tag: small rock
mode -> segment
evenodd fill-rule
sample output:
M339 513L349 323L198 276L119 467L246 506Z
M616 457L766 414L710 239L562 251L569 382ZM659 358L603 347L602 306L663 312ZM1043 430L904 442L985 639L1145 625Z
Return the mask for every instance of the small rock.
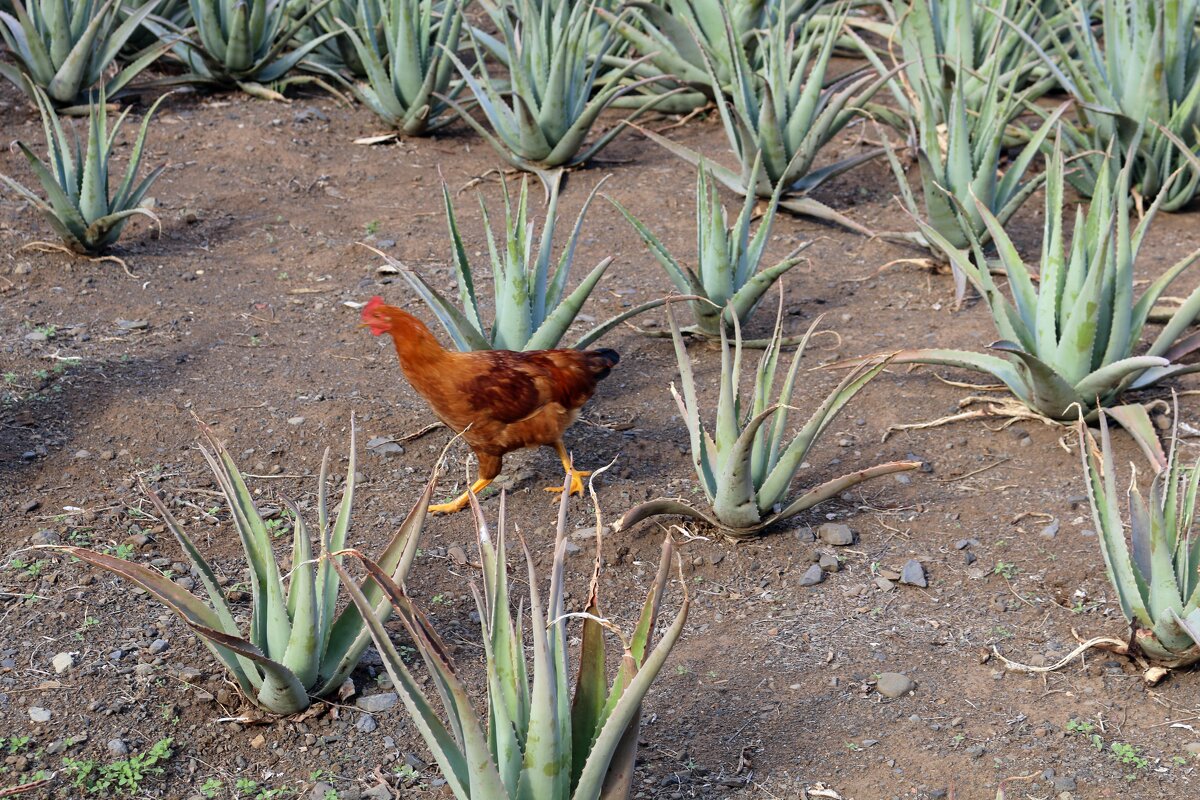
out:
M22 513L30 513L38 509L41 504L39 500L34 499L25 502L21 506Z
M116 453L110 449L106 449L99 452L99 458L104 461L113 461L116 457Z
M824 580L825 572L819 564L812 564L800 579L799 586L813 586L819 584Z
M305 417L301 416L295 416L287 419L287 424L293 426L297 426L302 425L305 421Z
M881 590L885 592L893 590L895 586L894 582L883 576L877 576L874 580L875 585Z
M67 652L60 652L52 658L52 665L56 674L61 674L67 671L73 667L75 663L73 655Z
M1060 527L1060 523L1056 518L1040 530L1039 535L1041 538L1048 539L1053 539L1059 531Z
M818 529L817 536L822 541L833 546L847 546L853 544L854 540L854 536L853 532L848 525L837 523L824 523Z
M32 343L45 343L49 338L47 333L40 331L34 331L25 335L25 340Z
M794 536L802 543L810 543L815 541L815 536L811 527L807 526L802 526L793 531Z
M904 485L911 484L911 478L909 475L902 473L895 473L894 476L894 480L898 483Z
M261 749L265 747L266 743L265 736L261 733L250 740L250 745L252 749Z
M44 529L38 531L31 536L29 540L30 545L35 546L52 546L62 544L62 537L56 532L52 530Z
M901 584L911 585L923 588L928 586L925 570L922 564L915 559L909 559L902 568L900 579Z
M974 538L965 538L956 541L954 547L958 550L962 550L973 547L977 547L981 544L979 540Z
M135 320L117 319L116 323L119 330L126 331L143 330L149 327L149 323L145 320Z
M386 456L391 455L402 455L406 452L402 446L389 437L380 436L370 439L366 446L369 453Z
M909 677L901 673L891 672L886 672L879 675L876 681L876 690L882 695L893 699L902 697L914 690L915 684Z
M319 782L314 785L308 796L309 800L325 800L325 798L333 796L339 796L334 786L328 783L323 782Z
M1200 756L1200 741L1195 742L1190 742L1184 745L1184 750L1189 753L1196 756Z
M570 540L566 540L564 544L564 549L567 555L572 555L580 552L582 548L577 544Z
M147 663L138 663L134 669L135 675L143 679L147 678L153 673L155 668L153 664Z
M168 640L159 638L161 639L155 639L150 645L148 649L151 654L160 654L168 648L169 644Z
M50 710L32 705L28 710L30 720L35 723L47 723L51 718L52 714Z
M968 747L965 752L969 756L973 759L978 759L982 757L986 751L986 748L982 745L973 745L975 746Z
M115 738L108 741L106 745L107 751L113 756L119 758L126 757L129 753L129 749L127 744L121 738Z
M90 458L91 455L89 451L85 449L81 449L74 453L74 458L82 460L83 459Z
M462 567L468 564L468 558L465 550L461 545L455 544L448 547L447 552L447 556L454 565Z
M58 739L47 746L46 751L48 755L58 755L66 751L67 747L66 740Z
M1074 792L1076 789L1076 782L1071 776L1058 776L1053 779L1052 784L1055 791L1060 792Z
M181 667L178 672L179 679L186 684L197 684L204 678L203 673L198 669L191 667Z
M358 731L366 733L372 733L377 729L378 725L374 717L369 714L365 714L360 717L355 726Z
M395 693L389 692L359 697L356 701L356 706L361 710L369 714L375 714L389 709L396 704L399 696Z
M819 567L826 572L835 573L840 571L841 563L837 557L829 553L822 553L819 558L818 563Z

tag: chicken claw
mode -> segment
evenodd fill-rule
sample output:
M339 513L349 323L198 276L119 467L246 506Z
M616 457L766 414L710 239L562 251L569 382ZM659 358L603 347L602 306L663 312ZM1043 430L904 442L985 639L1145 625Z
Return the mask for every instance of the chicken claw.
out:
M591 475L592 471L576 471L572 469L568 473L571 479L569 495L573 495L577 494L582 496L584 493L584 484L582 479ZM562 486L551 486L543 488L546 492L559 493L563 491Z

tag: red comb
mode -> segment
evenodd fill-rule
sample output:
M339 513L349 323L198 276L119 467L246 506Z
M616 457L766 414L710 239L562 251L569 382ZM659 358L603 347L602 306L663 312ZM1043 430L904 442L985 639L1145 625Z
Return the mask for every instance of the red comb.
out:
M383 298L377 295L372 297L371 297L362 310L362 314L364 319L371 314L377 309L384 304Z

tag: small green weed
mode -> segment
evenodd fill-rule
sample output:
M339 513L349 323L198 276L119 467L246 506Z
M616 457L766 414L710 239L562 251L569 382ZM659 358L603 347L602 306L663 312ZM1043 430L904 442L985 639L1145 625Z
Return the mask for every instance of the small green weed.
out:
M65 755L62 762L64 771L73 781L73 786L89 793L106 797L118 794L134 795L140 792L144 781L151 776L161 775L163 771L161 765L173 755L170 738L165 738L157 741L145 752L131 756L127 759L101 764L92 759L78 760Z

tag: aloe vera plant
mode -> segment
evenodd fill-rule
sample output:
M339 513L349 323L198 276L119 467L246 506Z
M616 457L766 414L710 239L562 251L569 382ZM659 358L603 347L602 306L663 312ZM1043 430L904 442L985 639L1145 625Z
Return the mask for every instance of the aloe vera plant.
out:
M165 20L148 20L146 26L172 42L172 51L190 72L180 80L222 87L237 87L249 94L267 99L282 100L281 89L296 83L324 83L319 76L289 74L295 67L307 64L316 68L315 62L306 62L306 57L325 42L338 34L332 31L312 37L302 43L295 42L300 33L331 0L315 0L299 18L290 17L284 0L188 0L195 26L194 31L183 32Z
M340 577L338 552L344 549L351 520L355 469L355 438L352 424L350 455L345 487L336 518L330 518L328 493L330 453L327 448L320 471L317 504L317 551L314 555L309 527L296 504L286 501L293 532L291 575L286 584L272 549L272 537L250 490L227 450L207 429L200 448L218 483L245 551L252 598L249 634L241 634L213 568L162 500L145 486L145 493L187 557L208 598L207 603L155 569L105 553L78 547L55 548L140 586L182 619L196 634L233 677L248 700L270 713L291 714L306 709L312 696L324 696L337 692L371 641L366 622L382 625L391 608L374 583L352 588L358 602L337 613ZM377 568L401 582L410 568L437 479L436 471L421 497L379 556Z
M923 233L950 258L988 305L1001 339L990 346L1001 355L942 349L905 350L895 355L893 362L947 365L986 373L1001 381L1023 405L1046 418L1069 422L1076 406L1093 416L1098 407L1111 405L1125 390L1145 388L1171 376L1200 370L1200 365L1179 362L1200 346L1196 336L1180 337L1200 312L1200 288L1190 294L1142 355L1134 355L1150 310L1170 284L1200 257L1197 249L1162 272L1135 301L1133 269L1147 230L1167 196L1161 193L1135 227L1131 227L1129 191L1134 167L1128 162L1113 176L1110 171L1119 159L1113 155L1101 166L1098 181L1109 189L1096 193L1086 213L1077 208L1073 237L1068 246L1063 231L1064 161L1060 137L1048 165L1043 243L1039 269L1026 266L998 219L977 200L976 207L993 238L1012 297L1006 296L991 278L989 263L976 239L970 253L956 248L928 224L918 221Z
M781 208L835 223L871 236L872 232L807 194L821 184L879 155L883 150L872 150L814 169L818 153L858 114L858 108L885 84L891 75L854 72L826 84L826 74L845 15L845 10L794 30L782 17L759 38L762 67L755 71L741 48L730 46L736 57L732 100L718 94L717 105L729 144L740 165L740 172L715 164L710 167L714 178L739 194L768 198L782 184ZM699 165L703 158L699 153L645 129L642 133L692 164ZM725 34L732 42L736 34L726 19ZM756 175L754 166L761 153L763 170ZM710 78L718 80L710 64Z
M501 493L499 522L493 535L472 496L482 570L482 591L472 584L481 625L487 676L487 708L480 714L437 633L404 588L366 558L360 557L371 578L384 590L423 661L446 713L440 718L420 681L413 675L383 626L366 617L377 649L412 722L422 736L456 800L601 800L623 800L631 794L638 743L642 702L684 628L690 604L682 579L684 597L679 610L654 644L657 621L672 570L673 548L669 536L664 539L660 564L631 637L621 635L622 653L611 683L607 677L605 634L621 631L601 615L599 546L584 612L568 613L565 602L565 563L568 540L566 495L560 506L552 570L546 596L528 549L523 546L529 584L528 625L513 613L507 564L505 494ZM568 628L571 619L581 618L579 655L572 694ZM338 565L355 604L365 610L371 601L353 587L343 566ZM526 659L525 632L532 638L532 659Z
M628 83L621 80L633 70L633 64L607 75L602 85L598 84L605 56L617 43L611 32L588 51L595 20L594 1L544 5L536 0L512 0L515 13L488 0L480 0L499 30L499 39L472 28L470 34L480 72L478 77L453 53L446 54L454 62L483 113L486 125L473 117L455 100L446 100L513 168L537 173L548 183L547 171L585 163L610 143L630 121L655 102L653 98L586 148L583 143L603 110L643 82ZM506 82L488 73L481 45L508 67Z
M924 213L920 208L899 160L890 144L885 150L899 188L901 201L914 218L922 218L946 240L959 249L970 246L972 238L986 245L992 237L977 207L985 207L1002 227L1044 181L1046 173L1027 175L1029 168L1070 104L1061 104L1029 138L1003 171L1005 128L1020 115L1031 99L1016 93L1014 86L999 86L1000 75L994 71L980 93L977 109L968 109L963 71L953 74L949 112L939 113L938 85L929 83L924 71L915 77L917 123L916 127L917 155ZM904 237L921 246L934 249L933 244L919 232ZM956 271L960 300L966 280Z
M1100 446L1084 421L1078 423L1082 460L1091 506L1105 567L1122 612L1131 627L1130 649L1172 669L1200 662L1200 538L1192 532L1200 473L1200 460L1189 467L1180 463L1178 424L1178 406L1176 402L1175 431L1164 463L1154 463L1148 500L1137 487L1136 470L1127 490L1129 540L1122 519L1107 413L1099 412ZM1154 437L1153 425L1142 426L1141 438Z
M337 34L327 39L309 55L309 59L332 73L342 73L361 79L367 76L365 66L355 47L343 32L343 23L378 52L387 53L381 20L385 6L392 4L390 0L332 0L309 19L307 25L297 33L297 40L303 42L330 32ZM295 8L289 7L289 16L295 19L302 18L309 8L307 2Z
M89 107L86 151L82 149L74 129L69 139L48 97L37 87L30 84L29 89L39 109L48 151L48 163L39 159L25 142L16 142L46 193L45 199L6 175L0 174L1 181L38 210L70 249L82 254L95 255L102 253L117 241L127 221L135 215L146 216L157 223L157 217L142 204L149 189L166 166L159 166L137 181L146 138L153 115L165 96L159 98L146 113L129 154L124 176L114 194L110 190L109 171L117 135L130 110L126 108L109 131L107 98L102 88L98 101Z
M736 81L739 59L743 58L756 67L759 61L758 33L779 22L791 27L802 17L827 4L826 0L666 0L662 3L636 0L625 5L634 12L623 18L613 11L605 9L598 11L638 53L645 54L647 63L634 66L638 75L659 75L668 77L688 90L670 99L668 107L656 106L660 110L680 112L706 105L723 92L730 92ZM612 57L609 62L622 66L631 64L637 59ZM733 35L727 36L726 23Z
M752 396L744 397L741 388L742 339L734 315L733 347L722 329L721 335L722 354L715 425L711 434L702 420L692 362L669 306L667 313L679 367L682 396L672 383L671 390L690 435L692 461L710 510L702 510L681 499L655 499L631 508L615 526L618 531L627 530L642 519L663 514L682 515L709 523L733 539L756 535L772 524L810 508L866 480L919 467L918 461L895 461L872 466L824 482L791 499L790 485L816 442L849 401L888 365L887 357L861 364L845 377L790 440L785 439L801 357L819 321L812 325L799 343L778 394L773 395L781 356L782 291L773 340L762 354L755 373Z
M766 293L784 273L801 261L799 253L811 243L806 243L772 266L763 267L762 262L779 201L778 191L773 195L756 232L751 237L751 225L757 199L752 194L745 197L740 214L730 227L726 209L721 203L717 188L703 162L698 169L696 196L696 223L697 249L694 269L676 259L646 225L615 200L610 200L635 229L681 293L697 297L689 303L696 322L695 333L717 339L722 328L731 329L734 315L742 325L746 324ZM754 171L761 170L761 161Z
M33 99L33 86L41 89L56 105L74 110L85 110L95 91L102 87L108 97L116 97L130 82L166 51L166 46L155 43L118 69L114 64L117 55L161 1L151 0L129 13L123 14L121 0L76 0L12 0L13 14L0 10L0 35L16 63L11 64L0 61L0 76L10 81Z
M133 13L147 4L154 5L153 16L167 20L172 25L181 30L192 25L191 10L188 0L121 0L125 13ZM130 60L143 50L160 43L159 37L149 28L144 26L137 28L120 53L120 58Z
M520 350L552 349L557 346L612 261L611 256L600 261L570 294L566 289L585 214L604 181L597 185L585 202L555 268L551 271L553 240L558 215L559 183L554 179L541 237L534 252L533 226L528 220L528 181L523 181L515 209L505 186L505 224L499 242L493 232L486 207L480 199L493 279L495 316L490 329L485 325L477 295L476 280L461 235L448 188L443 183L443 197L453 250L453 258L462 309L456 306L418 273L379 251L374 251L404 276L437 318L460 351L497 349ZM657 300L634 307L596 326L572 346L582 349L625 320L666 302Z
M1200 0L1145 0L1141 2L1104 1L1099 32L1091 24L1095 3L1073 0L1070 7L1075 21L1039 53L1062 87L1075 98L1080 125L1067 127L1068 140L1079 157L1070 182L1087 197L1106 188L1097 179L1110 141L1115 140L1120 151L1128 150L1136 144L1131 188L1148 200L1166 193L1161 209L1174 212L1188 203L1200 190L1200 170L1190 165L1185 154L1165 132L1171 132L1193 154L1200 153L1200 34L1196 27ZM1181 167L1186 175L1181 181L1170 178Z
M902 131L932 115L938 125L950 123L950 107L955 94L961 94L961 102L970 114L982 113L985 106L995 106L994 94L999 89L1022 94L1026 102L1033 102L1055 83L1031 45L1016 29L1024 30L1032 40L1048 43L1058 16L1046 14L1048 3L1037 0L915 0L887 4L883 7L894 23L890 45L894 58L903 63L899 79L889 85L896 107L870 105L871 114ZM882 71L884 65L870 48L862 47L862 53Z
M366 21L371 13L377 14L372 28L361 23L352 28L343 18L337 20L367 79L351 86L355 95L387 124L405 135L419 135L439 129L453 118L445 113L463 85L453 81L453 65L448 55L458 50L465 4L455 0L447 0L440 4L440 15L432 0L376 0L380 5L373 13L364 0L360 0L360 14ZM363 32L378 29L381 34L375 39Z

